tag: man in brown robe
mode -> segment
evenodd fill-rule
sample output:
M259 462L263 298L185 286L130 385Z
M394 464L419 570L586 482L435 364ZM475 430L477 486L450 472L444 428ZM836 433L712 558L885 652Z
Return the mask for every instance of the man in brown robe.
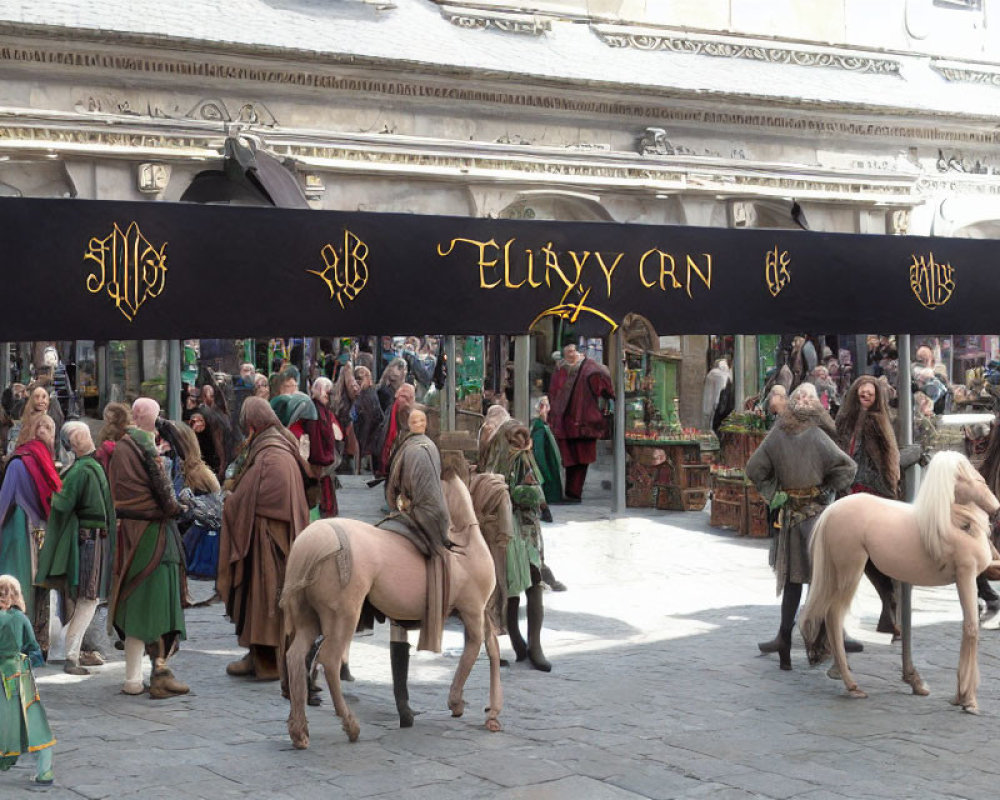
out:
M123 693L133 695L142 694L142 656L144 649L153 663L149 692L154 700L188 692L188 687L175 679L165 663L186 634L181 601L185 588L181 541L173 518L181 512L155 446L155 424L160 409L155 400L140 397L133 405L131 412L136 426L130 427L115 448L109 464L109 483L118 522L112 595L108 618L124 641L126 665Z
M250 649L246 657L228 664L226 673L236 676L253 676L260 680L274 680L279 677L276 657L281 641L281 620L278 604L279 592L284 583L286 560L293 540L309 523L309 507L304 487L309 467L300 455L297 440L281 424L268 402L258 397L246 398L241 410L240 424L248 438L244 460L228 487L232 491L225 500L220 538L217 590L226 603L226 613L235 624L239 645Z

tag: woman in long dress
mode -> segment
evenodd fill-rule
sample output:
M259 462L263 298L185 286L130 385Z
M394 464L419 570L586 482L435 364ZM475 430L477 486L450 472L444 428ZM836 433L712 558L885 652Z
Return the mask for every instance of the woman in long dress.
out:
M29 427L22 430L23 442L15 450L6 467L0 493L0 572L12 575L25 587L25 613L32 622L43 655L48 656L48 590L33 587L40 549L44 536L44 529L51 510L51 498L62 486L52 455L55 442L55 423L47 414L41 413L28 422Z

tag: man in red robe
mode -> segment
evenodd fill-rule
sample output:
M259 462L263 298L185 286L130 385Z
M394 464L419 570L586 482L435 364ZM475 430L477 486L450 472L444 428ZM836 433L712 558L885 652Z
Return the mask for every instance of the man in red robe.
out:
M581 354L575 345L569 344L563 348L563 358L553 375L549 392L552 402L550 417L552 431L558 443L566 473L565 494L567 502L580 502L589 464L596 461L596 441L606 435L606 424L597 400L602 397L614 398L614 389L609 370L604 366Z

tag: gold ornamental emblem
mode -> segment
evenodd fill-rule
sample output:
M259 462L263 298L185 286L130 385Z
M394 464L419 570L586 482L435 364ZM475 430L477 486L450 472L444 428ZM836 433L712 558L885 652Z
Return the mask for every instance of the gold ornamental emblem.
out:
M123 230L116 222L110 234L103 238L91 238L83 259L97 265L87 279L86 284L88 292L95 294L105 291L129 322L133 321L140 308L148 299L157 297L164 290L167 270L166 263L166 241L158 248L142 235L138 225L133 221Z
M790 264L791 260L788 251L779 251L777 246L767 252L765 259L765 278L767 287L772 297L776 297L790 282Z
M910 287L920 303L925 307L931 310L944 305L949 301L955 288L955 269L948 263L940 263L935 260L932 252L925 256L911 255L912 261L909 270Z
M349 231L345 229L342 243L338 242L338 246L328 243L321 248L320 257L324 265L322 270L307 269L306 272L318 276L326 285L330 293L330 299L336 299L341 308L345 308L345 301L349 302L356 298L367 284L369 276L367 261L369 249L366 243Z

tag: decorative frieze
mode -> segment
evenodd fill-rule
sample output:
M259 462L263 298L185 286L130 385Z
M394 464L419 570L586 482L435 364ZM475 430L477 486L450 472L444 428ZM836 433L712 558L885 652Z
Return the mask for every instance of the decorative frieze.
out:
M441 7L442 16L454 25L467 29L476 29L481 30L494 29L505 32L538 36L551 30L551 19L528 14L524 14L482 11L445 5Z
M1000 86L1000 68L984 64L973 64L943 60L931 60L931 67L950 82L973 83Z
M756 111L714 103L702 105L695 99L683 106L666 94L664 102L624 99L599 94L568 91L564 86L551 91L507 89L442 80L334 73L321 66L314 70L255 63L212 62L193 55L190 60L154 54L126 54L109 51L84 51L51 46L8 45L0 46L0 66L64 66L79 81L81 72L111 73L121 77L160 76L174 84L189 85L198 81L226 80L232 85L238 83L260 84L275 89L299 88L341 92L365 97L399 101L452 101L458 104L490 105L548 113L564 113L579 117L611 117L622 120L641 120L648 124L698 126L744 131L754 129L769 133L798 134L809 138L828 135L854 138L977 145L1000 145L1000 130L985 126L960 125L948 126L885 119L879 121L821 114L806 108L798 112ZM139 113L134 106L122 113Z
M863 53L801 48L781 45L775 42L748 41L722 38L704 38L653 29L622 28L618 26L592 25L592 29L601 41L611 47L636 49L649 51L662 50L682 54L744 59L771 63L813 67L835 68L855 72L889 75L899 75L900 63L895 60L876 57Z

